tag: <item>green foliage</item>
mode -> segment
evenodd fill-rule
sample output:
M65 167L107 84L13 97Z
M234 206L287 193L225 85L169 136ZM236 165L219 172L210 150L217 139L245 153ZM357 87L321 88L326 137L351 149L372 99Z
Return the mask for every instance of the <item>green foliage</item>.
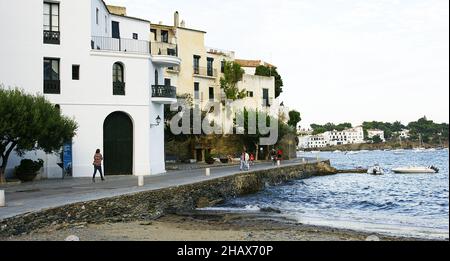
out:
M220 86L224 91L227 99L235 100L242 99L246 97L246 90L238 90L237 83L242 80L243 76L245 72L240 65L234 62L225 61L224 66L224 71L223 76L220 80Z
M371 138L371 139L373 143L378 144L383 142L383 141L379 135L376 135Z
M3 176L10 153L15 150L18 155L23 155L25 152L40 149L48 153L59 151L65 141L70 140L75 134L77 127L76 122L71 119L61 115L60 110L56 108L42 96L35 96L25 93L19 89L7 90L0 86L0 156L2 160L0 167L0 182L5 180Z
M433 122L432 120L428 120L424 117L416 121L408 124L408 129L410 130L411 140L419 140L421 135L423 142L430 143L437 143L441 140L448 140L449 130L449 124L445 123L438 124Z
M311 124L310 126L313 130L313 135L315 135L323 133L329 131L334 131L334 130L338 131L342 131L349 128L352 128L352 124L350 123L343 123L336 125L332 123L328 123L324 125L315 124Z
M275 98L279 97L279 96L283 91L282 86L283 88L283 81L281 77L277 71L277 68L275 67L265 66L261 65L257 67L256 68L255 75L266 76L274 76L275 78Z
M301 116L300 112L299 112L295 110L291 110L290 112L289 110L289 118L288 125L293 127L296 128L298 124L301 120Z
M400 131L403 129L400 127L404 126L400 122L396 122L394 127L393 123L386 122L370 121L372 122L363 122L362 127L363 125L364 132L364 136L367 137L367 130L372 129L378 129L384 131L384 135L386 140L390 140L393 136L394 131L395 132ZM396 130L399 129L400 128L400 130Z
M248 151L254 151L259 144L260 138L269 136L268 135L264 135L260 132L258 124L260 117L266 117L266 123L271 123L271 116L266 113L244 109L244 111L239 113L244 113L244 126L236 126L236 128L244 128L245 134L240 136L242 137L242 142L244 146L248 148ZM296 129L286 124L279 119L276 119L278 123L278 142L286 135L291 134L296 135ZM248 123L249 116L256 117L256 134L249 134L249 128Z
M38 159L38 161L34 161L29 159L22 159L20 165L16 167L14 171L14 175L22 181L30 181L34 179L37 174L37 170L38 172L43 166L44 161L42 159Z

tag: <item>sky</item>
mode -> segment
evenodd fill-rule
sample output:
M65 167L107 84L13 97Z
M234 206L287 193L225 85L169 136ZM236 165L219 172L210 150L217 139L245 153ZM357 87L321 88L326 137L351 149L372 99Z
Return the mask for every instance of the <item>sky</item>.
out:
M302 118L301 126L308 128L310 123L349 122L355 125L372 120L392 122L398 120L406 124L424 116L436 122L449 122L449 0L225 0L105 0L109 4L126 6L128 15L144 18L156 23L173 24L173 12L179 11L181 20L185 20L187 27L208 31L205 40L207 46L235 51L236 58L264 60L277 66L284 83L281 99L287 107L300 111Z

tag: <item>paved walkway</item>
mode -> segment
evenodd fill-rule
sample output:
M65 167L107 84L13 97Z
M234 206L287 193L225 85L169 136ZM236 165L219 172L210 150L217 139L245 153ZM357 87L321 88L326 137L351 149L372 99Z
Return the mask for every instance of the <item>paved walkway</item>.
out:
M102 183L98 177L96 183L92 183L91 178L71 178L52 180L46 180L15 185L0 186L0 190L5 190L6 203L6 207L0 208L0 220L22 214L65 205L75 203L111 197L145 191L153 190L194 183L237 174L239 171L238 166L223 167L211 168L211 176L207 177L204 169L186 170L169 172L165 174L145 177L145 184L142 188L137 186L138 180L137 176L115 176L107 177L107 180ZM252 167L252 170L258 170L275 168L272 163L260 163ZM283 162L282 166L298 164L302 162L302 158ZM309 163L314 162L316 160L308 159Z

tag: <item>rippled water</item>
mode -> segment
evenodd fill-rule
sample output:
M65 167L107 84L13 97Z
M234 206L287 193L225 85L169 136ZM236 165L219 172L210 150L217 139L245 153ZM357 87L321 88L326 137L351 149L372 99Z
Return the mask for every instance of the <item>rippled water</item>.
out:
M394 235L423 237L433 239L448 239L449 235L449 157L448 150L428 151L420 152L406 151L383 151L361 152L357 154L333 153L321 153L320 158L329 158L335 167L346 169L358 167L368 167L378 163L388 171L384 176L375 176L364 174L342 174L334 176L318 177L302 180L292 181L284 185L271 187L257 194L232 200L219 207L219 209L226 210L253 211L263 207L269 207L278 208L285 214L296 219L301 223L353 229ZM435 165L441 170L439 174L393 174L390 169L403 166L428 166ZM304 153L298 156L310 156L315 154Z

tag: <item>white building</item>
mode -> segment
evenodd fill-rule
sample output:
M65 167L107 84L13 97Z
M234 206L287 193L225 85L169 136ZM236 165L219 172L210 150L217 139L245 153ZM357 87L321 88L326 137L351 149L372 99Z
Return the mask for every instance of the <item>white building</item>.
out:
M409 139L410 137L410 131L407 129L403 129L402 131L398 132L395 133L402 139Z
M357 126L357 127L346 129L342 131L328 131L324 133L316 135L310 135L300 136L299 139L300 140L299 145L300 148L319 148L323 147L340 145L353 144L359 144L364 143L364 132L362 126Z
M176 53L164 54L150 53L150 22L142 19L111 14L102 0L61 0L57 1L21 0L10 1L0 0L0 33L3 37L0 43L0 83L7 87L19 87L30 93L41 93L52 103L59 107L64 115L74 118L79 126L76 136L72 139L72 165L74 177L88 177L92 175L92 164L94 152L98 147L103 151L105 175L124 174L143 175L156 174L165 172L164 156L164 133L163 124L158 125L156 118L164 122L163 105L175 102L176 94L175 88L164 84L163 73L166 67L179 66L181 62ZM56 164L60 162L59 157L38 152L32 152L24 157L39 158L45 159L44 176L50 178L62 176L62 169ZM7 174L21 161L18 157L13 157L7 167Z
M337 130L326 132L323 134L329 142L329 145L333 146L340 145L353 144L357 144L364 143L364 136L363 127L361 126L357 126L357 127L346 129L342 131L335 131Z
M375 136L379 136L383 142L387 141L385 139L384 132L383 130L375 129L369 129L368 131L367 129L368 136L366 136L370 139L374 137Z

